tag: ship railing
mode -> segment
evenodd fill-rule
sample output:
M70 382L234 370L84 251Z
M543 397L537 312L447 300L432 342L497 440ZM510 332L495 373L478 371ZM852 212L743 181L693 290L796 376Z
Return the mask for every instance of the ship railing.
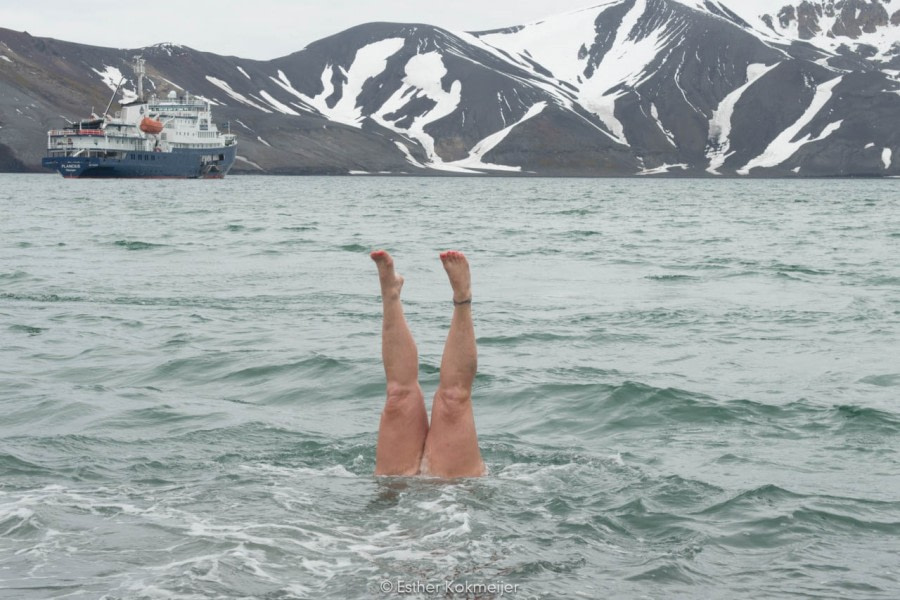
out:
M48 132L51 137L76 136L80 135L87 136L104 136L106 131L99 129L64 129L62 130L52 130Z

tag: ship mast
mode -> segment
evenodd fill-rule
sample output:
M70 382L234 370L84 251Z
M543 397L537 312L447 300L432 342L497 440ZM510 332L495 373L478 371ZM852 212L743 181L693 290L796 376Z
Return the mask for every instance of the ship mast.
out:
M137 80L137 94L139 102L143 102L143 78L145 74L145 60L140 56L134 56L133 70Z

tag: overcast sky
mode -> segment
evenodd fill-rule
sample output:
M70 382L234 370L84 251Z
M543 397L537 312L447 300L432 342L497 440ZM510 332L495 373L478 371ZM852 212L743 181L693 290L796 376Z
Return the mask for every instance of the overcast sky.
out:
M216 53L258 59L270 59L297 51L309 43L361 23L382 21L427 23L455 30L474 31L527 23L555 14L598 4L589 0L379 0L159 0L152 2L134 2L127 0L95 0L80 2L69 0L0 0L0 27L28 31L31 35L102 46L135 48L162 42L173 42Z

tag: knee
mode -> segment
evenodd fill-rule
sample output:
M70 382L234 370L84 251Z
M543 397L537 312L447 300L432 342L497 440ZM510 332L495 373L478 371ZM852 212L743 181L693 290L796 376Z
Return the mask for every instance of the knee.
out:
M398 384L388 384L387 389L387 398L384 410L386 414L405 414L418 407L423 401L422 394L418 386L414 386Z
M470 390L460 387L449 387L451 388L440 389L436 395L436 400L433 410L438 410L445 419L459 419L467 415L471 412L471 394Z

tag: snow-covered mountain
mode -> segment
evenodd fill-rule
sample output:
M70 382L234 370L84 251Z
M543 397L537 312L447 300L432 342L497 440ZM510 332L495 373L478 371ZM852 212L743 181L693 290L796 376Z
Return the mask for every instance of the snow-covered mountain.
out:
M763 176L899 175L900 162L893 159L900 142L900 10L890 11L889 0L600 0L592 7L501 30L466 33L420 24L375 23L359 26L316 42L291 55L265 62L218 56L167 43L138 50L105 49L56 41L0 29L0 169L30 167L39 162L46 129L103 106L136 52L146 57L152 90L187 89L212 101L218 121L229 120L240 137L239 169L272 172L534 173L548 175L611 175L660 174ZM135 93L130 80L125 93Z

